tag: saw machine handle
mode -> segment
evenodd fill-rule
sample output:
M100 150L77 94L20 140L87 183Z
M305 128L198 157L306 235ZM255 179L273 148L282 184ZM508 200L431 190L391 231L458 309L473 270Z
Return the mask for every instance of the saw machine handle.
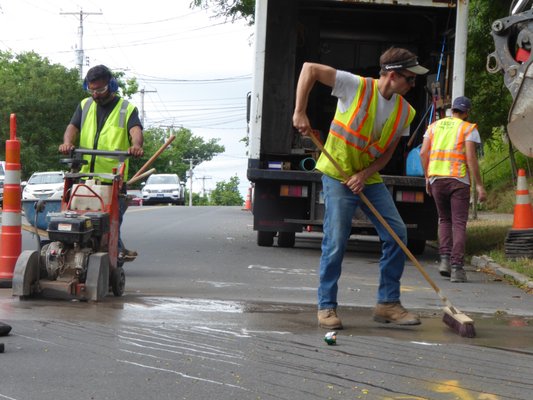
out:
M84 155L99 156L111 158L117 158L121 162L125 161L125 159L131 156L127 151L121 151L117 150L113 151L106 150L90 149L82 148L78 148L73 150L73 152L76 156L77 154Z

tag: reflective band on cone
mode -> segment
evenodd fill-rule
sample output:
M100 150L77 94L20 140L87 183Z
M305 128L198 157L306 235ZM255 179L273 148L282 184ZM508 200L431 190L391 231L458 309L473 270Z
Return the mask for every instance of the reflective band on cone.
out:
M18 258L21 252L22 237L21 230L21 197L20 178L21 174L20 155L20 143L16 138L16 118L15 114L11 114L10 121L10 140L6 140L6 153L5 176L1 234L0 241L0 287L12 287L13 272Z
M533 229L533 208L531 204L530 194L528 188L525 170L523 169L519 169L518 174L517 184L516 199L512 229Z

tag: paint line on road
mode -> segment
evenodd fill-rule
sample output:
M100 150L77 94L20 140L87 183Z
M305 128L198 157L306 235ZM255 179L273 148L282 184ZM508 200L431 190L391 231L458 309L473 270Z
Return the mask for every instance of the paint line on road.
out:
M10 400L17 400L17 399L4 395L0 394L0 398Z
M238 389L245 391L249 391L249 390L241 386L231 384L203 378L196 376L189 375L181 372L164 368L151 366L130 361L117 359L116 361L118 362L127 364L147 369L150 369L170 373L180 376L183 378L196 380L199 381L224 386L230 387Z
M270 335L268 334L283 335L289 335L293 334L292 332L284 331L280 331L260 330L254 330L242 329L241 331L246 334L265 334Z
M426 346L441 346L441 344L439 343L420 342L416 341L411 341L410 343Z
M197 329L201 331L208 332L220 333L240 338L249 338L252 336L246 333L241 333L228 330L226 330L211 328L204 326L198 326L194 328Z
M213 312L242 313L243 309L242 305L238 302L203 299L182 299L151 297L149 297L144 299L145 304L132 304L134 303L125 304L124 310L132 309L130 310L148 309L152 312L161 311L168 311L173 313L180 311Z
M238 286L242 286L246 285L244 283L228 282L222 282L210 281L198 280L197 283L202 283L210 285L216 288L222 288Z
M310 272L312 271L307 269L293 268L288 268L272 267L260 265L249 265L247 269L255 269L264 271L268 273L277 274L298 275L302 275L315 276L318 275L314 272Z
M273 287L271 286L272 289L280 290L299 291L315 291L318 289L315 287L296 287L298 288L292 287L281 287L277 286Z

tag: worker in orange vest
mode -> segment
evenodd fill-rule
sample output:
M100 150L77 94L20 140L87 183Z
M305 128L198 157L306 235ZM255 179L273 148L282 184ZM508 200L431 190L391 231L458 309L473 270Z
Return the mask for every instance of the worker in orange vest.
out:
M466 238L466 226L469 212L471 179L475 181L479 202L485 201L486 194L481 177L476 152L476 145L480 143L480 137L476 124L467 122L468 115L471 109L471 101L466 96L456 97L452 105L452 116L437 121L430 125L426 131L420 153L423 167L425 172L427 191L435 200L439 221L439 251L441 262L438 270L442 276L449 277L451 282L465 282L467 278L464 268L464 257Z

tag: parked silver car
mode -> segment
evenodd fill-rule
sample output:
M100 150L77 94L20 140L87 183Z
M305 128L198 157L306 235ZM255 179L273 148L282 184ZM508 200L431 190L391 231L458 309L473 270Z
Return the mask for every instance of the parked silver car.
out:
M177 205L184 205L185 201L184 187L184 183L180 181L177 174L152 174L144 184L143 182L142 195L143 205L149 204L170 203Z
M34 172L27 182L21 182L24 187L22 194L22 199L60 199L63 193L64 181L64 171L51 171L47 172Z

